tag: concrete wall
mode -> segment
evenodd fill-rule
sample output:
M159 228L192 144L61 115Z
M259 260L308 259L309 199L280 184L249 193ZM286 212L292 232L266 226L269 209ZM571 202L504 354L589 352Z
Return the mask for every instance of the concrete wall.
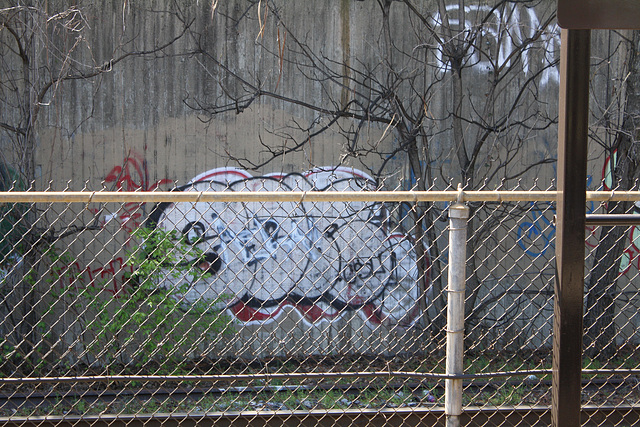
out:
M122 2L108 0L101 2L85 2L87 31L73 54L73 59L90 67L104 65L108 71L93 79L68 81L57 87L38 124L36 167L39 188L147 190L173 188L219 167L241 167L258 176L303 172L319 166L354 167L374 176L388 188L410 189L415 183L396 133L383 123L367 123L345 118L329 123L328 115L301 105L307 103L330 109L351 98L367 100L364 72L370 70L371 78L394 79L387 67L403 74L401 93L411 100L417 90L430 95L423 103L406 103L406 108L428 109L427 137L418 144L433 177L438 177L434 188L445 188L459 178L451 118L452 105L451 76L440 49L420 21L399 2L391 3L392 58L387 57L379 5L373 1L286 1L269 11L245 0L220 1L213 15L208 1L162 1ZM491 53L470 52L463 78L463 113L473 119L475 110L483 109L483 118L501 114L514 103L513 123L536 110L549 117L529 121L530 128L513 127L491 135L478 157L477 175L490 177L490 187L498 186L502 178L515 177L507 185L548 187L555 176L554 163L531 167L536 161L555 157L558 77L559 31L553 19L530 50L507 61L515 45L525 42L552 13L556 2L542 2L530 9L521 4L491 11L483 4L467 4L465 27L472 30L487 12L495 22L479 39ZM64 243L78 256L73 267L91 283L99 276L114 295L122 285L122 274L134 267L125 265L126 253L132 244L130 233L145 222L155 207L151 205L71 207L54 220L54 227L95 222L102 225L100 231L73 236ZM243 354L344 351L349 346L336 346L336 336L358 343L351 347L363 352L379 352L380 332L385 343L403 342L392 334L410 337L413 332L369 325L360 315L338 323L295 324L309 344L281 344L285 338L263 347L245 344L253 338L252 328L276 328L283 337L289 336L287 327L246 324L233 348ZM624 56L622 51L606 70L594 69L594 95L599 109L612 94L606 73L615 73ZM523 254L514 258L517 271L529 271L531 257L518 239L495 237L507 253L515 248ZM513 275L514 269L498 265L503 258L496 257L487 268L486 281L497 280L496 291L513 285L497 271ZM590 189L598 188L603 176L604 152L594 143ZM617 42L609 33L594 33L594 56L601 57L614 50ZM192 22L190 29L177 42L151 55L134 55L112 65L108 61L129 52L150 51L180 35L184 22ZM270 158L269 150L293 147L324 126L329 128L302 147L254 169ZM435 31L443 20L433 2L421 2L420 11ZM489 93L496 62L513 69L494 94ZM255 87L272 94L245 105ZM217 103L230 104L229 110L212 116L206 113ZM469 121L464 130L468 142L481 135ZM287 306L284 317L293 322L304 316ZM547 327L541 324L540 337L526 344L544 345ZM453 3L447 9L454 21L458 6ZM508 160L508 166L494 174L496 164ZM549 284L545 279L533 287L542 289ZM489 243L481 250L490 253L495 247ZM359 140L355 151L352 141L357 132ZM282 98L295 98L299 104L285 102ZM232 106L230 92L240 100ZM233 77L234 73L246 79L244 84ZM534 265L545 266L535 254ZM310 55L300 54L303 45Z
M43 183L71 181L73 186L82 186L86 180L94 187L134 152L144 160L151 182L167 179L185 182L199 173L221 166L251 167L269 158L264 147L290 147L329 122L327 115L272 97L261 97L237 115L253 88L232 78L234 72L269 93L326 108L337 108L342 100L366 98L365 71L385 85L393 77L384 67L387 60L378 4L368 1L288 2L277 6L278 17L243 0L220 3L213 17L208 2L181 2L180 6L149 1L123 7L119 2L87 3L88 34L74 55L87 64L102 65L128 51L148 51L180 34L182 24L175 14L192 24L187 34L162 52L151 56L126 58L98 78L61 84L44 120L40 121L40 149L37 162ZM518 98L519 108L531 110L534 95L551 118L556 116L558 65L544 66L558 57L559 34L553 22L537 43L521 57L503 62L553 11L552 1L530 9L520 5L488 13L486 5L468 5L466 26L473 29L484 15L494 16L495 22L481 39L492 55L470 54L464 76L464 113L472 118L472 110L481 108L490 86L492 61L500 61L515 70L496 95L494 108L496 112ZM451 83L442 58L441 48L436 47L406 8L395 1L391 7L390 32L395 43L390 64L396 72L405 73L399 91L412 99L418 90L430 94L423 107L429 109L429 140L422 149L430 151L434 173L446 179L456 179L455 157L450 139ZM352 137L358 121L342 119L308 145L254 171L260 174L274 172L299 172L323 165L353 166L382 177L393 177L391 187L408 180L403 154L390 155L397 146L397 135L386 130L386 124L369 123L361 130L357 157L350 153L344 130ZM522 133L522 164L509 167L513 173L554 147L554 128L546 128ZM513 135L493 135L479 166L490 169L491 162L512 154L499 141ZM197 108L230 101L229 92L244 97L235 110L211 116ZM432 27L439 32L437 5L427 2L419 6ZM550 165L530 173L546 181L553 179L554 169ZM536 79L535 91L516 98L527 79ZM312 56L302 56L296 42L305 44ZM325 63L316 69L309 67L314 54L316 63ZM469 124L468 140L478 136ZM231 158L243 158L252 161L239 164ZM452 17L457 13L454 3L448 9ZM420 104L404 102L409 110ZM498 25L508 26L506 34ZM379 154L365 152L374 148Z

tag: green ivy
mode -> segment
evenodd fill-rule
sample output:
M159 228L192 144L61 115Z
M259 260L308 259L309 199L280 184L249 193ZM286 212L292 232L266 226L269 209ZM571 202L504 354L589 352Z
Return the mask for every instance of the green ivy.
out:
M171 372L181 366L199 346L206 348L214 341L233 332L231 317L225 314L217 307L226 296L222 295L215 301L200 301L193 304L186 304L181 297L186 293L192 283L211 276L194 266L204 253L177 236L175 231L167 232L157 229L140 228L132 234L141 243L128 256L127 264L135 266L134 272L126 276L126 283L115 299L103 293L104 285L74 286L80 289L75 300L77 311L82 311L86 324L85 329L91 334L85 334L84 341L90 355L88 363L103 366L125 363L140 367L154 365L163 372ZM67 276L74 273L57 266L69 266L69 254L62 253L53 260L52 274L54 281L62 277L64 282L74 283L82 279ZM185 283L170 287L161 286L168 274L174 279L185 278ZM66 291L54 295L59 299Z

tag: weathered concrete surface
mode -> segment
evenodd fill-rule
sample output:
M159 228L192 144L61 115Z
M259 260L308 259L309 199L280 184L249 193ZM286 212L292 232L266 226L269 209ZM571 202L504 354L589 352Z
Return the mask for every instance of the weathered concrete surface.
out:
M442 50L419 27L419 19L398 2L391 3L392 60L386 56L379 6L374 1L289 1L279 3L280 24L275 22L275 13L243 0L220 1L213 16L207 1L145 1L125 6L119 1L85 2L88 33L74 53L74 59L90 66L107 65L108 72L90 80L66 82L59 86L38 126L37 172L39 188L148 190L173 187L214 168L232 166L249 168L270 158L269 149L291 148L330 122L318 108L339 109L356 93L355 99L364 102L370 96L362 73L366 70L383 85L402 74L401 101L415 97L414 90L429 94L427 100L406 107L427 109L426 138L419 143L420 153L430 153L432 173L442 187L459 177L451 119L452 104L451 77L443 61ZM505 32L487 31L479 41L490 48L490 55L472 54L463 75L463 113L472 118L474 109L483 108L485 119L514 106L514 118L541 107L550 120L534 128L493 134L479 155L478 176L489 176L499 162L511 157L514 161L502 172L489 177L496 186L504 176L522 178L525 188L537 179L543 189L556 176L553 163L530 168L537 161L555 157L558 71L559 37L553 20L529 53L506 61L516 45L532 35L537 24L546 20L556 4L549 0L530 10L522 6L492 12L509 29ZM343 117L304 146L252 171L257 176L274 172L299 172L325 165L353 166L383 179L387 188L410 188L416 181L409 171L406 153L398 149L398 136L385 123L369 123L359 129L356 121ZM410 351L395 334L411 336L411 332L373 328L356 315L350 320L310 327L298 322L300 315L293 309L276 332L272 323L256 336L245 324L232 349L249 357L267 353L386 352ZM106 281L115 293L124 272L132 268L125 263L131 232L145 222L153 206L74 206L56 221L56 227L97 220L103 228L95 233L83 233L64 242L77 256L77 271ZM517 237L496 235L478 253L488 261L478 268L487 283L499 282L491 290L483 289L481 297L500 294L516 287L537 291L548 283L544 279L531 286L508 277L530 278L532 269L544 269L543 257L522 255L548 248L520 248ZM620 51L609 71L594 70L594 109L602 110L616 101L607 72L613 73L625 57ZM514 70L489 106L482 106L491 86L494 61ZM188 32L174 44L154 54L130 57L110 67L109 60L128 52L148 51L179 36L183 23L194 21ZM604 154L597 144L593 145L590 189L598 188L603 178ZM594 55L601 57L616 51L617 39L608 33L594 34ZM545 316L534 321L536 338L516 336L527 345L545 345ZM465 28L472 30L478 16L487 12L486 6L469 4ZM434 29L442 22L432 1L419 4ZM218 101L229 104L228 111L211 117L205 110ZM263 96L247 106L253 84L274 96ZM479 134L466 122L466 138L472 142ZM316 106L314 110L284 101L286 97ZM359 131L358 152L344 135L352 136ZM507 302L495 305L496 317L511 307ZM306 45L313 56L302 56L296 40ZM518 255L500 256L496 251L521 251ZM536 80L521 96L517 96L530 79ZM248 80L243 84L232 78L233 72ZM323 65L316 69L309 67L312 59ZM453 21L457 5L448 7ZM242 99L231 104L233 92ZM500 233L513 233L517 225ZM399 74L389 73L390 64ZM482 339L492 339L494 331Z
M83 61L100 65L128 51L150 50L178 36L183 21L195 20L186 35L159 54L128 58L97 79L61 84L46 121L40 122L40 149L37 162L43 182L71 182L80 188L88 179L94 187L132 152L142 155L152 182L166 178L183 182L200 172L223 166L239 166L230 157L245 158L257 165L268 158L265 147L291 147L309 134L289 127L309 128L312 133L327 123L327 116L265 95L246 108L244 104L253 89L230 77L235 72L265 92L330 109L365 89L362 71L371 68L370 77L381 82L394 76L384 69L386 58L379 8L375 2L339 1L315 2L288 2L279 6L280 24L275 21L273 14L241 0L220 3L212 17L208 2L181 2L180 8L164 2L137 2L123 10L119 2L107 2L86 8L90 30L82 46L76 53ZM395 71L403 73L405 97L418 96L412 90L434 85L424 106L429 109L429 148L436 170L442 167L445 177L456 178L450 130L451 92L448 74L433 71L444 66L439 47L426 45L427 36L417 33L416 17L399 3L392 3L390 24L394 45L391 63ZM547 18L553 5L549 1L532 10L521 6L495 13L509 28L509 33L487 34L481 39L495 57L469 56L471 66L465 70L464 112L479 108L491 81L491 60L502 61ZM513 76L496 99L495 109L506 108L527 80L537 73L536 93L520 97L518 108L531 109L532 95L542 101L551 118L555 115L557 92L557 65L544 66L558 56L557 28L552 23L535 47L504 65L514 68ZM303 148L259 169L258 173L302 171L315 166L344 164L377 172L388 154L347 157L349 142L338 131L355 125L345 118ZM555 147L554 127L523 133L522 168ZM386 125L372 123L360 130L362 148L392 154L397 135L385 131ZM196 107L231 100L224 95L233 92L246 97L226 113L210 117ZM406 177L406 162L401 152L382 171L382 176L403 172L392 180L393 186ZM497 137L488 147L484 167L491 168L491 162L510 154ZM465 24L472 30L487 7L470 5ZM440 20L435 4L420 5L436 31ZM553 178L553 167L545 166L530 173L546 182ZM315 57L302 56L295 40L304 44ZM311 69L311 59L323 65ZM216 61L224 64L227 71L216 67ZM363 92L356 100L369 95Z

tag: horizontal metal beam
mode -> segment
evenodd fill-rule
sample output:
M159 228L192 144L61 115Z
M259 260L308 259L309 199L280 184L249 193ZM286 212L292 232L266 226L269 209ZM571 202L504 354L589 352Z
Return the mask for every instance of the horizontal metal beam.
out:
M640 215L634 214L587 214L585 224L588 226L640 226Z
M114 202L118 203L135 202L141 203L154 202L244 202L252 201L259 202L322 202L326 201L359 202L498 202L556 202L557 191L388 191L271 191L246 192L234 191L223 192L215 191L162 191L140 192L83 191L79 192L69 191L58 192L50 191L41 191L11 192L0 192L0 203L103 203ZM586 191L586 202L640 201L640 191Z

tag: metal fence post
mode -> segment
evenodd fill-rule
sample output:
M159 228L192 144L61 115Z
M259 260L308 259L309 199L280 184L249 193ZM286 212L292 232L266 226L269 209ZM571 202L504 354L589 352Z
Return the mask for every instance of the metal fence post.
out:
M464 316L465 296L467 221L469 214L469 208L462 203L458 202L449 207L450 224L449 229L449 247L447 321L446 368L446 375L461 375L463 371L464 335ZM460 416L462 412L462 391L463 385L461 379L445 379L445 410L447 427L458 427L460 423Z

